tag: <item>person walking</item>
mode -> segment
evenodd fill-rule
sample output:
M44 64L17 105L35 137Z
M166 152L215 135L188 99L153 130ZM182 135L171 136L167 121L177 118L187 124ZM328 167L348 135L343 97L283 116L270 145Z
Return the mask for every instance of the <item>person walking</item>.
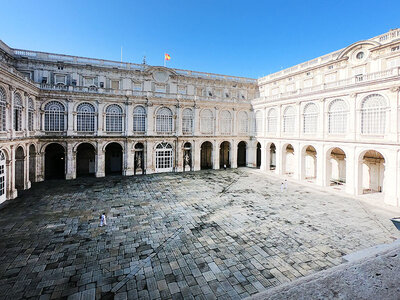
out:
M280 187L281 190L281 194L283 192L284 188L284 183L282 181L281 185L281 189Z
M100 217L100 227L107 225L106 220L106 216L104 211L103 213Z

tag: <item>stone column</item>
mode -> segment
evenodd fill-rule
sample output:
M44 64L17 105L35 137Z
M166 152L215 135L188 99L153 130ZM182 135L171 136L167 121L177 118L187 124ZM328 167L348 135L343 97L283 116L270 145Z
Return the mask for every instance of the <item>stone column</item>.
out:
M133 147L133 142L131 141L129 141L125 143L125 152L126 170L124 175L129 176L134 175L134 171L135 165L134 167L135 161L135 151Z
M11 154L10 160L6 161L7 166L7 170L9 170L7 178L9 184L8 185L8 199L13 199L17 197L18 193L15 187L15 150L16 150L14 145L10 145L10 156Z
M194 171L197 171L201 169L201 141L196 141L193 141L192 152L192 160L193 160L192 164L194 167Z
M182 121L181 114L182 114L181 110L181 106L178 102L178 104L175 104L176 109L175 112L174 119L175 117L175 132L177 136L182 136L182 125L181 127Z
M10 93L11 97L10 102L10 107L9 111L10 115L10 134L12 138L15 138L14 121L14 102L15 92L16 90L10 86Z
M26 92L25 94L25 106L24 104L25 110L25 117L23 118L24 120L24 127L22 128L25 132L25 134L28 138L30 136L29 127L29 96Z
M268 152L266 148L265 142L264 140L260 140L261 148L261 161L260 170L265 171L267 170L267 165L269 165L269 160L267 160L267 152Z
M105 154L103 148L104 146L104 142L100 141L97 144L97 148L96 167L96 172L95 176L98 177L104 177L105 175Z
M71 143L67 143L66 168L66 179L68 180L77 178L76 177L76 151L73 150L73 144Z
M43 152L38 152L37 156L36 167L36 181L39 182L44 181L45 177L45 153L43 149ZM40 149L37 150L40 151Z
M175 171L180 172L184 171L183 170L183 157L184 153L183 146L184 142L182 141L176 141L176 150L175 152L177 156L175 160L177 164L175 167Z
M384 202L389 205L396 206L398 205L398 193L399 187L397 184L397 178L399 175L397 171L399 163L397 155L397 151L393 149L394 150L387 150L385 160L384 166L383 185L382 190L384 194Z
M67 99L67 135L69 136L74 135L74 117L73 104L73 100L71 99Z
M246 152L247 159L246 157L247 165L249 167L256 167L256 145L253 145L257 142L255 141L250 141Z
M237 112L235 108L232 108L232 134L233 136L237 136ZM233 165L232 162L231 164Z
M302 180L306 177L304 175L305 173L305 160L304 155L305 152L302 151L302 147L304 147L299 143L291 143L294 148L294 154L296 165L293 176L293 178L298 180Z
M146 174L150 174L155 172L155 162L153 159L155 155L155 153L153 156L153 150L154 142L152 141L147 141L146 153Z
M214 109L214 128L213 133L214 131L214 136L219 136L219 131L220 133L219 126L219 110L216 106Z
M24 161L24 189L28 189L31 187L31 183L29 179L29 170L30 166L29 155L29 145L27 145L26 156L25 154Z
M351 146L347 148L343 148L343 151L345 151L346 157L345 159L346 163L346 193L353 195L355 195L359 194L359 191L358 186L362 187L362 175L361 177L362 171L362 167L359 163L358 159L355 155L355 146Z
M132 102L128 102L128 100L127 98L125 105L125 136L129 136L133 135L133 107Z
M149 102L147 104L147 135L150 136L154 135L154 123L155 119L154 112L154 108L153 103Z
M104 113L104 105L103 101L99 100L97 100L98 107L97 114L97 135L100 136L103 134L104 126L104 117L103 119ZM101 175L100 177L102 177Z
M193 106L194 110L194 118L193 122L194 130L194 134L195 136L199 136L200 134L200 110L198 105L195 105Z
M213 165L213 169L218 169L220 168L219 163L219 154L220 150L219 148L219 144L217 140L214 140L213 145L212 157Z
M317 152L316 157L316 180L316 184L321 185L319 186L324 186L324 179L326 172L325 168L327 159L326 158L324 150L323 145L319 145L315 147L315 148Z
M230 160L231 168L237 168L237 153L238 149L236 141L232 139L231 141L230 158L229 158Z
M275 144L276 146L276 173L280 175L283 175L284 164L283 163L283 152L282 145L283 143L277 141Z
M347 129L346 138L350 138L350 139L355 141L357 138L357 134L362 132L361 131L361 122L359 122L360 118L360 112L357 108L357 94L353 93L354 94L350 94L349 109L349 111L347 121Z

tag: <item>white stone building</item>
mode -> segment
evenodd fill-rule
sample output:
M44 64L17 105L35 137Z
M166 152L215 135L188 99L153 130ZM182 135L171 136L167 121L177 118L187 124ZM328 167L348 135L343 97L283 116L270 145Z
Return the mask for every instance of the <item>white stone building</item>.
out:
M400 107L399 103L400 31L396 29L372 39L355 43L343 49L259 79L244 78L161 67L23 50L13 49L0 41L0 202L15 198L18 190L30 188L30 183L55 178L73 178L90 175L100 177L110 174L136 175L145 173L198 170L206 168L249 166L323 186L342 190L352 195L371 194L379 200L399 207L400 195Z

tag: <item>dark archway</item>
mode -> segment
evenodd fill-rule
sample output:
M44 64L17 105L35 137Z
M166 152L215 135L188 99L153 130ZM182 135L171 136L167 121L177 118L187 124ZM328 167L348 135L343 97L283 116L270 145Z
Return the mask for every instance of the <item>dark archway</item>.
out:
M220 155L219 160L220 168L224 168L224 165L226 165L226 167L230 168L230 143L226 141L224 141L220 146Z
M22 147L21 146L16 149L15 158L15 187L18 189L24 189L24 173L25 175L24 168L24 151Z
M61 145L56 143L52 143L47 146L45 150L45 180L52 179L65 179L65 150Z
M139 143L135 144L135 165L134 174L145 174L144 157L144 146L142 143Z
M242 141L238 144L237 161L237 165L238 167L242 167L247 165L246 156L246 150L247 146L245 142L243 141Z
M201 169L211 169L212 167L212 143L207 141L201 145Z
M105 171L106 175L114 174L117 175L121 175L122 173L122 156L123 158L122 151L122 146L118 143L114 143L107 144L105 151Z
M276 147L274 143L271 143L269 150L270 152L270 161L269 170L275 170L276 168Z
M259 168L260 168L261 164L261 145L258 141L257 145L256 154L256 167Z
M35 182L36 180L36 150L34 145L32 143L29 148L29 181L31 182Z
M192 150L191 143L187 142L184 144L183 155L183 171L191 171L192 169Z
M93 145L89 143L81 143L77 148L76 166L77 176L94 176L95 174L95 149Z

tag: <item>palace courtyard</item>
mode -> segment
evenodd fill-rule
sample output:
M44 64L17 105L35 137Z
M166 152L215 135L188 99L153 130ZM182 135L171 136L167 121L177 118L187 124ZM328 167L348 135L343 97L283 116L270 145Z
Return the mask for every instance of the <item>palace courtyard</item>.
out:
M288 189L281 192L280 179L268 176L254 169L240 169L158 174L124 177L84 178L68 181L48 181L35 184L0 210L0 296L7 299L29 298L52 299L91 299L95 298L117 299L240 299L295 279L342 263L344 255L379 244L392 242L400 236L390 220L399 210L393 207L393 214L383 208L377 209L360 200L332 194L289 182ZM107 217L107 226L99 227L99 217L103 211Z

